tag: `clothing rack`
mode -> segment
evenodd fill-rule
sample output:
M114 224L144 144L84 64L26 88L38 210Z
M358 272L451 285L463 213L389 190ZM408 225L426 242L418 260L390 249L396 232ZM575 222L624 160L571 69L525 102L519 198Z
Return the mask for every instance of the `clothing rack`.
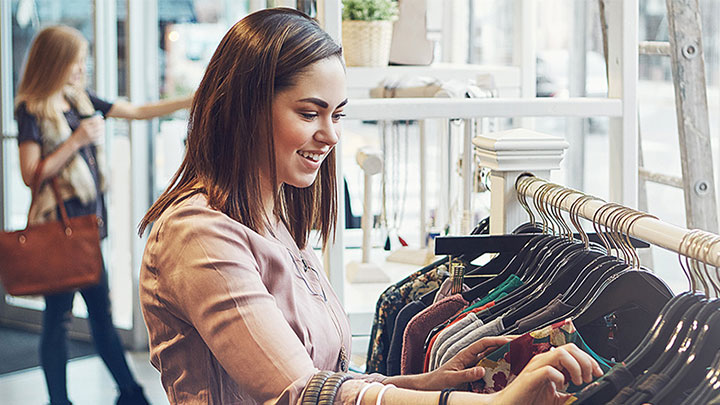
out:
M688 238L697 231L690 230L667 223L650 216L644 216L637 219L631 223L627 230L628 235L690 258L716 267L720 266L720 243L714 243L709 246L708 250L699 252L692 252L682 246L687 245ZM568 212L576 201L582 197L588 199L576 210L579 216L596 223L610 227L607 215L601 215L600 210L605 209L606 202L576 190L571 190L531 175L521 176L517 179L515 189L519 197L524 197L536 199L543 186L553 185L573 192L564 198L546 200L545 203ZM718 235L707 233L706 234L720 239ZM622 207L635 212L640 212L630 208ZM709 272L711 276L718 277Z

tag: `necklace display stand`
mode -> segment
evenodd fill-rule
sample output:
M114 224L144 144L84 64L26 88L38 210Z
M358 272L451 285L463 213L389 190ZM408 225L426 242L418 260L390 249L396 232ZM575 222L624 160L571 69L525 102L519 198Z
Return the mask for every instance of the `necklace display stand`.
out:
M357 162L364 172L364 196L363 211L361 223L362 231L362 258L361 262L352 261L348 264L346 270L346 276L349 282L354 283L386 283L390 281L388 275L377 265L370 261L370 254L372 247L371 240L373 225L373 221L372 200L373 196L372 187L372 177L382 171L383 165L383 160L382 153L370 147L363 147L358 150L356 157Z

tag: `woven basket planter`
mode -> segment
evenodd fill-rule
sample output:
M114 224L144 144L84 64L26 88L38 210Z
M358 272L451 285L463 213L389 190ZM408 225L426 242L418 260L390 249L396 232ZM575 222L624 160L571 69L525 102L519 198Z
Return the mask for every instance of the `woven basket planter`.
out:
M388 65L393 27L393 21L374 21L342 20L342 33L343 51L347 67L348 66L380 67Z

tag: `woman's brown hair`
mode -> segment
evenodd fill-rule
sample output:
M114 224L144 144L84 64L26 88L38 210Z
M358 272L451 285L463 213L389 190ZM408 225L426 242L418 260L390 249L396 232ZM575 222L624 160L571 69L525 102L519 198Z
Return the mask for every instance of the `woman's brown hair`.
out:
M81 33L72 27L59 25L45 27L35 36L25 62L24 68L18 88L15 103L16 107L24 102L28 111L40 119L59 120L61 116L51 102L50 97L60 91L65 87L73 65L83 51L87 50L88 43ZM81 88L77 90L85 90Z
M293 86L300 75L314 63L330 57L342 59L341 48L316 22L301 12L286 8L271 8L250 14L234 25L223 38L211 59L193 100L188 127L187 149L184 160L165 191L151 207L139 225L139 235L170 206L200 185L206 194L209 205L257 232L264 232L268 221L262 204L260 185L260 167L270 167L269 180L276 198L274 212L286 223L299 248L305 248L310 229L318 229L325 244L335 229L337 209L335 150L331 151L322 164L315 182L310 187L302 189L287 185L277 186L272 119L272 104L275 94Z

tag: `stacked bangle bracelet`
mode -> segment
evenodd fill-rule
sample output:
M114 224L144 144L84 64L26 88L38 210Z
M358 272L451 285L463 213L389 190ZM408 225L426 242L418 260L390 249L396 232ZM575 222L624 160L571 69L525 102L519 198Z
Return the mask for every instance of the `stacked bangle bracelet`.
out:
M319 394L317 404L320 405L333 405L335 397L337 394L338 390L342 383L352 378L350 374L339 372L332 375L325 381Z
M330 371L321 371L314 375L307 384L303 393L301 401L301 405L332 405L337 394L338 390L342 383L352 378L351 374L340 372L334 373Z
M304 391L302 396L301 405L317 405L320 393L323 386L326 381L333 373L329 371L322 371L317 373L311 378L306 387Z

